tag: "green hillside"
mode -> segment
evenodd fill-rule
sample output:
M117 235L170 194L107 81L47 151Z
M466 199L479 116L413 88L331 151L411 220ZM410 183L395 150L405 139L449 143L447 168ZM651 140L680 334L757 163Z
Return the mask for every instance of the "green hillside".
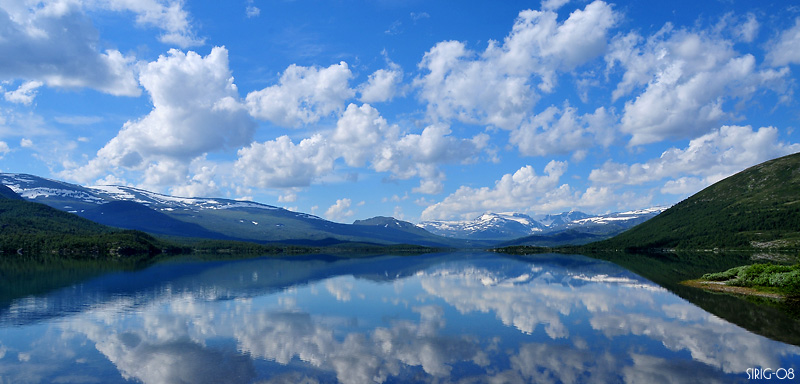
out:
M764 248L775 249L800 249L800 153L768 161L752 167L718 182L674 206L652 219L611 239L591 244L589 248L606 249L756 249Z
M0 197L0 250L2 257L45 255L57 255L78 258L102 258L140 254L152 254L161 253L163 246L162 242L142 232L136 231L119 231L41 204Z

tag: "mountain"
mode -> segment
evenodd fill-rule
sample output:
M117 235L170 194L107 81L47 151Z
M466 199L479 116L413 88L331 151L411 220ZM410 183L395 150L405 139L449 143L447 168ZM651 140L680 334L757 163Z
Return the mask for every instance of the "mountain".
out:
M236 239L209 230L199 225L178 220L135 201L112 201L107 203L88 208L80 212L80 216L95 222L106 225L144 231L156 234L213 239L232 240ZM120 222L123 218L125 223Z
M551 228L554 228L553 232L561 231L565 229L577 229L582 232L598 234L603 235L619 233L646 221L654 217L664 211L666 207L653 207L651 208L593 216L586 216L582 218L573 220Z
M677 204L654 218L611 239L589 245L601 249L711 249L716 248L737 249L779 248L796 249L800 243L800 152L759 164L720 181Z
M393 229L416 234L420 236L429 236L431 233L417 226L412 223L396 219L392 217L378 216L363 220L358 220L354 221L353 225L371 226L387 228Z
M423 221L418 226L430 232L441 236L477 240L506 240L520 237L543 231L545 227L529 216L518 213L486 213L470 221Z
M186 198L170 196L125 186L99 186L87 187L25 174L0 174L0 182L27 200L37 202L118 228L135 229L151 233L187 237L199 237L215 239L231 239L264 243L271 242L284 242L298 244L338 243L351 241L379 244L398 244L403 243L430 246L462 246L463 242L430 234L415 227L411 228L342 224L328 221L316 216L258 203L219 198Z
M0 199L3 199L22 200L22 197L12 190L4 185L0 185Z
M439 235L466 239L505 240L504 245L526 245L549 246L570 244L575 245L588 243L610 237L653 217L665 209L661 206L647 209L593 216L582 212L574 211L541 216L538 220L520 213L487 213L471 221L426 221L419 224L420 227Z
M144 254L159 254L166 245L154 238L142 232L116 230L66 212L60 211L46 205L7 197L0 197L0 255L18 255L27 257L33 255L58 255L77 258L102 258Z
M582 231L578 229L567 229L559 231L545 234L532 235L519 238L504 242L497 245L498 247L521 246L519 245L542 247L553 247L567 245L581 245L606 239L612 235L595 234Z
M540 223L546 227L553 228L559 228L571 222L592 217L591 215L578 211L570 211L557 214L548 214L537 218Z

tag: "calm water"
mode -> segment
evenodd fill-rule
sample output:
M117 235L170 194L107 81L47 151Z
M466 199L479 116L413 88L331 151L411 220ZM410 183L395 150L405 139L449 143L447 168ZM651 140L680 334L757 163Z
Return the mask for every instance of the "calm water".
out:
M119 382L176 383L458 382L471 383L573 383L748 382L748 368L792 369L796 380L769 380L790 383L800 380L800 348L754 334L711 314L647 280L610 263L578 256L545 255L529 259L513 259L494 254L455 253L405 257L256 259L222 262L169 262L135 272L114 272L42 295L17 298L0 308L0 383L108 383Z

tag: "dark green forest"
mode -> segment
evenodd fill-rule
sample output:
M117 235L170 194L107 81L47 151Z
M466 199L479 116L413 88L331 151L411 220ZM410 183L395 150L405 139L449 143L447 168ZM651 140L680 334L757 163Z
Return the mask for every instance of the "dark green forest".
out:
M590 244L588 248L601 249L651 250L656 249L736 249L747 250L770 249L795 250L800 248L800 154L794 154L757 165L718 182L670 208L654 218L611 239Z
M182 248L158 239L141 231L119 230L101 225L69 213L60 211L42 204L7 198L0 198L0 251L4 257L32 257L42 255L55 255L73 258L110 258L137 255L152 255L168 252L181 252Z

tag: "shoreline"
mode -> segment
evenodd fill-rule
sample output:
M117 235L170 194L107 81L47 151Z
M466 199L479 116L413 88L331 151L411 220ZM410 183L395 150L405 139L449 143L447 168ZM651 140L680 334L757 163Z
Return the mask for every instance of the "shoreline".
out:
M715 292L730 293L738 295L762 297L777 300L785 301L788 297L782 293L760 291L754 288L725 285L725 282L711 281L699 279L694 280L686 280L679 283L683 285Z

